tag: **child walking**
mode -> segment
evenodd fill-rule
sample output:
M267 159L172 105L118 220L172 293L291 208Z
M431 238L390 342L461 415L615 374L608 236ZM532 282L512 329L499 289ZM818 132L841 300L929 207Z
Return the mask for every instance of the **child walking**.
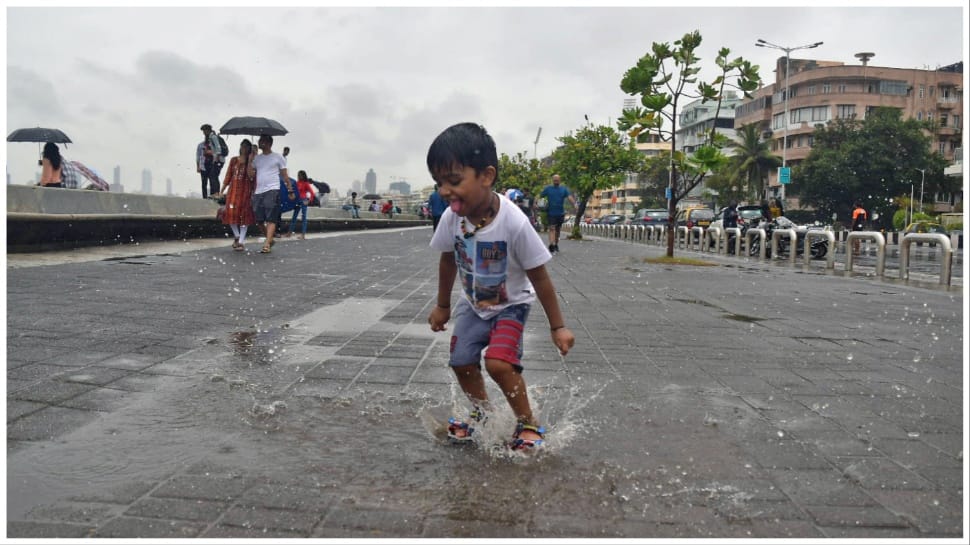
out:
M474 123L461 123L448 128L433 141L427 156L427 165L442 198L449 203L431 240L430 247L440 252L437 303L427 319L433 331L444 331L446 322L454 318L449 362L460 386L474 407L467 419L450 418L448 434L455 440L470 440L476 424L484 422L489 405L481 364L483 348L486 371L501 389L518 422L509 445L516 451L541 446L545 431L533 416L522 373L523 331L532 303L538 298L549 321L552 341L564 356L574 344L574 334L565 326L553 284L544 265L553 257L522 211L506 198L491 189L498 179L498 161L494 141L484 128ZM452 311L450 298L456 275L461 279L462 294Z

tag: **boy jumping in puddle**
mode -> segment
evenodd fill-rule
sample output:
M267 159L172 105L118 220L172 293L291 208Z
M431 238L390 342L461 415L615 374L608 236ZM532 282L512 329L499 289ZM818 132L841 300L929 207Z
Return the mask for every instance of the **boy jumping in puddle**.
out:
M433 331L443 331L450 318L455 318L449 361L460 386L474 406L467 419L450 418L448 434L453 440L471 440L475 425L484 422L489 405L481 364L483 348L486 370L502 391L516 418L517 424L509 446L517 451L541 446L545 431L533 416L522 373L523 331L532 303L538 298L549 321L552 341L564 356L574 344L574 334L565 326L553 284L544 265L552 256L524 213L513 203L491 189L498 179L498 163L495 142L482 126L472 123L461 123L445 129L431 144L427 157L427 165L442 198L449 204L430 243L432 249L440 251L437 303L427 319ZM462 293L452 314L451 294L456 276L461 279Z

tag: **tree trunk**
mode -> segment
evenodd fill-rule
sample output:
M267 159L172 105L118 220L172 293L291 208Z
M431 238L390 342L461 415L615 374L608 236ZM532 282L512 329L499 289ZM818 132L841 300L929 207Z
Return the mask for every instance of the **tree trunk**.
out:
M579 200L573 226L571 232L571 238L578 240L582 238L580 227L580 223L584 217L588 197Z

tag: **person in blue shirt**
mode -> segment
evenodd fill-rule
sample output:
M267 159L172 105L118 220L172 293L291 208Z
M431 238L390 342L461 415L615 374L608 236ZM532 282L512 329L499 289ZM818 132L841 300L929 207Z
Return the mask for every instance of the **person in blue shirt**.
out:
M429 197L428 201L433 223L433 231L436 231L437 227L444 212L449 206L447 202L442 198L438 192L439 187L436 183L435 189Z
M561 185L560 176L557 174L552 177L552 185L547 186L540 192L540 198L546 198L547 208L549 236L549 247L550 252L559 252L558 244L560 237L561 227L565 218L565 211L564 204L567 197L574 207L576 204L576 200L567 188Z

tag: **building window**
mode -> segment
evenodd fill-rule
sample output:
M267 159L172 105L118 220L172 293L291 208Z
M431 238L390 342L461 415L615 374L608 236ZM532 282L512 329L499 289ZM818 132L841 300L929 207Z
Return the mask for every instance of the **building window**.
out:
M919 98L922 100L924 98L926 89L925 88L925 84L920 84L918 94L919 92Z
M879 82L879 94L903 96L908 95L908 84L906 81L892 80L883 80Z
M836 117L840 119L852 119L855 115L855 104L840 104L836 106Z
M828 106L819 106L811 108L811 121L828 121L829 108Z
M813 134L809 134L808 137L808 145L809 147L813 147L814 145L814 136Z
M932 123L933 119L933 112L927 112L926 115L926 119L927 121Z
M945 127L947 126L948 118L948 114L944 113L941 113L939 119L939 126L941 127Z
M824 83L822 84L821 93L824 94L830 94L831 92L831 84L829 83Z
M839 84L838 88L838 92L841 94L843 94L847 92L847 85L843 83L844 84Z
M935 87L934 86L930 86L929 89L929 96L932 97L934 96Z
M939 144L938 148L940 155L944 155L946 151L946 141L940 141Z
M811 85L807 87L808 96L809 95L815 95L816 93L816 87L815 85Z
M923 113L922 111L918 111L916 117L918 121L922 121L923 117Z

